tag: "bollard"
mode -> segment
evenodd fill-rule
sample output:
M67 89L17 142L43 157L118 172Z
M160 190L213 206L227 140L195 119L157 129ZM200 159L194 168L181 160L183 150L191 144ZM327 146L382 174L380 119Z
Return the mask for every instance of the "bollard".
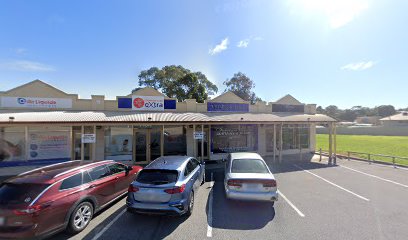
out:
M368 159L370 165L371 163L371 154L368 154Z
M348 152L348 161L350 161L350 152Z
M395 157L392 157L393 164L394 168L396 168L395 161Z
M320 157L319 162L323 161L322 160L322 149L321 148L319 149Z

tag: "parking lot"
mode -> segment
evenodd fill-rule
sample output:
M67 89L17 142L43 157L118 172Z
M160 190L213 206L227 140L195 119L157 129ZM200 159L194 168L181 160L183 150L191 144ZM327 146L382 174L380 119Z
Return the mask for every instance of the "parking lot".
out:
M290 162L283 164L269 164L277 180L281 198L273 207L268 203L226 201L223 191L223 171L221 166L208 165L207 174L207 181L200 189L196 196L194 211L191 217L175 217L136 215L126 212L124 198L116 202L104 211L98 214L83 232L75 236L61 233L49 239L85 239L89 240L104 239L246 239L408 239L408 173L406 169L355 161L337 160L338 166L328 166L324 159L321 163L315 156L312 161Z

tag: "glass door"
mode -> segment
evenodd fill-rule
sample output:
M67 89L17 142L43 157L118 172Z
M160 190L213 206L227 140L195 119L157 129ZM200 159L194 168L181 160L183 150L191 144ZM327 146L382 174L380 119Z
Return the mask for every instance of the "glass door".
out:
M155 126L151 128L135 128L134 133L135 142L134 140L135 156L134 154L135 163L148 163L161 156L162 150L162 141L161 143L162 130L161 126Z
M152 161L161 156L162 142L161 144L162 128L161 126L154 126L153 128L149 129L148 128L149 134L149 149L148 160L149 162Z
M205 125L203 130L201 125L197 125L199 126L196 126L196 131L201 132L202 130L203 134L204 132L203 139L198 139L196 140L196 144L197 154L196 154L199 159L208 159L208 144L209 130L208 125ZM204 151L202 151L202 146L203 148ZM204 154L202 157L202 153ZM202 143L203 141L203 145Z
M134 160L136 164L141 163L146 163L148 162L147 157L148 153L147 155L147 129L135 129L134 132Z

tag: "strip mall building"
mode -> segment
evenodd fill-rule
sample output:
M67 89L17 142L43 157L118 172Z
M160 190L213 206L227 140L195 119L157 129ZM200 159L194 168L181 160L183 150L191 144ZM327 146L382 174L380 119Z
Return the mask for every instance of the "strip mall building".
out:
M182 102L169 98L152 88L143 88L127 96L119 96L114 100L106 100L103 95L92 95L90 99L80 99L77 94L68 94L39 80L28 83L0 93L0 167L23 165L47 164L70 160L95 160L110 159L138 164L147 163L162 155L189 155L208 160L219 160L229 152L244 151L254 151L281 161L285 159L285 155L308 153L315 151L315 124L327 124L333 130L335 120L325 115L316 114L316 104L303 104L288 94L275 102L259 102L252 105L230 92L225 93L203 103L197 103L195 99L188 99Z

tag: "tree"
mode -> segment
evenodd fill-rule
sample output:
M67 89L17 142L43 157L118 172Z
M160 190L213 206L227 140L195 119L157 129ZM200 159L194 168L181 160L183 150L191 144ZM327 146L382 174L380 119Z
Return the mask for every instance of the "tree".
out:
M340 112L342 113L339 113L338 118L341 120L352 122L354 122L357 116L355 112L353 110L347 109L343 111Z
M160 91L171 98L176 98L180 101L191 98L195 98L198 102L202 102L207 99L209 94L213 94L219 91L218 90L217 86L207 79L207 78L202 72L193 72L181 66L171 65L169 66L165 66L161 69L154 67L141 71L138 76L139 80L139 86L148 86Z
M331 105L325 108L325 110L326 114L332 117L336 118L338 115L339 111L338 107L334 105Z
M395 110L394 106L390 105L382 105L375 108L375 109L378 115L382 117L385 117L390 116L396 114L396 110Z
M322 106L318 106L316 109L316 112L320 114L325 114L325 111Z
M252 91L255 87L255 83L248 77L243 73L239 72L234 74L234 75L231 79L227 79L223 84L227 86L225 92L230 91L234 93L241 98L246 101L250 101L252 105L253 103L254 105L257 101L261 101L261 99Z

